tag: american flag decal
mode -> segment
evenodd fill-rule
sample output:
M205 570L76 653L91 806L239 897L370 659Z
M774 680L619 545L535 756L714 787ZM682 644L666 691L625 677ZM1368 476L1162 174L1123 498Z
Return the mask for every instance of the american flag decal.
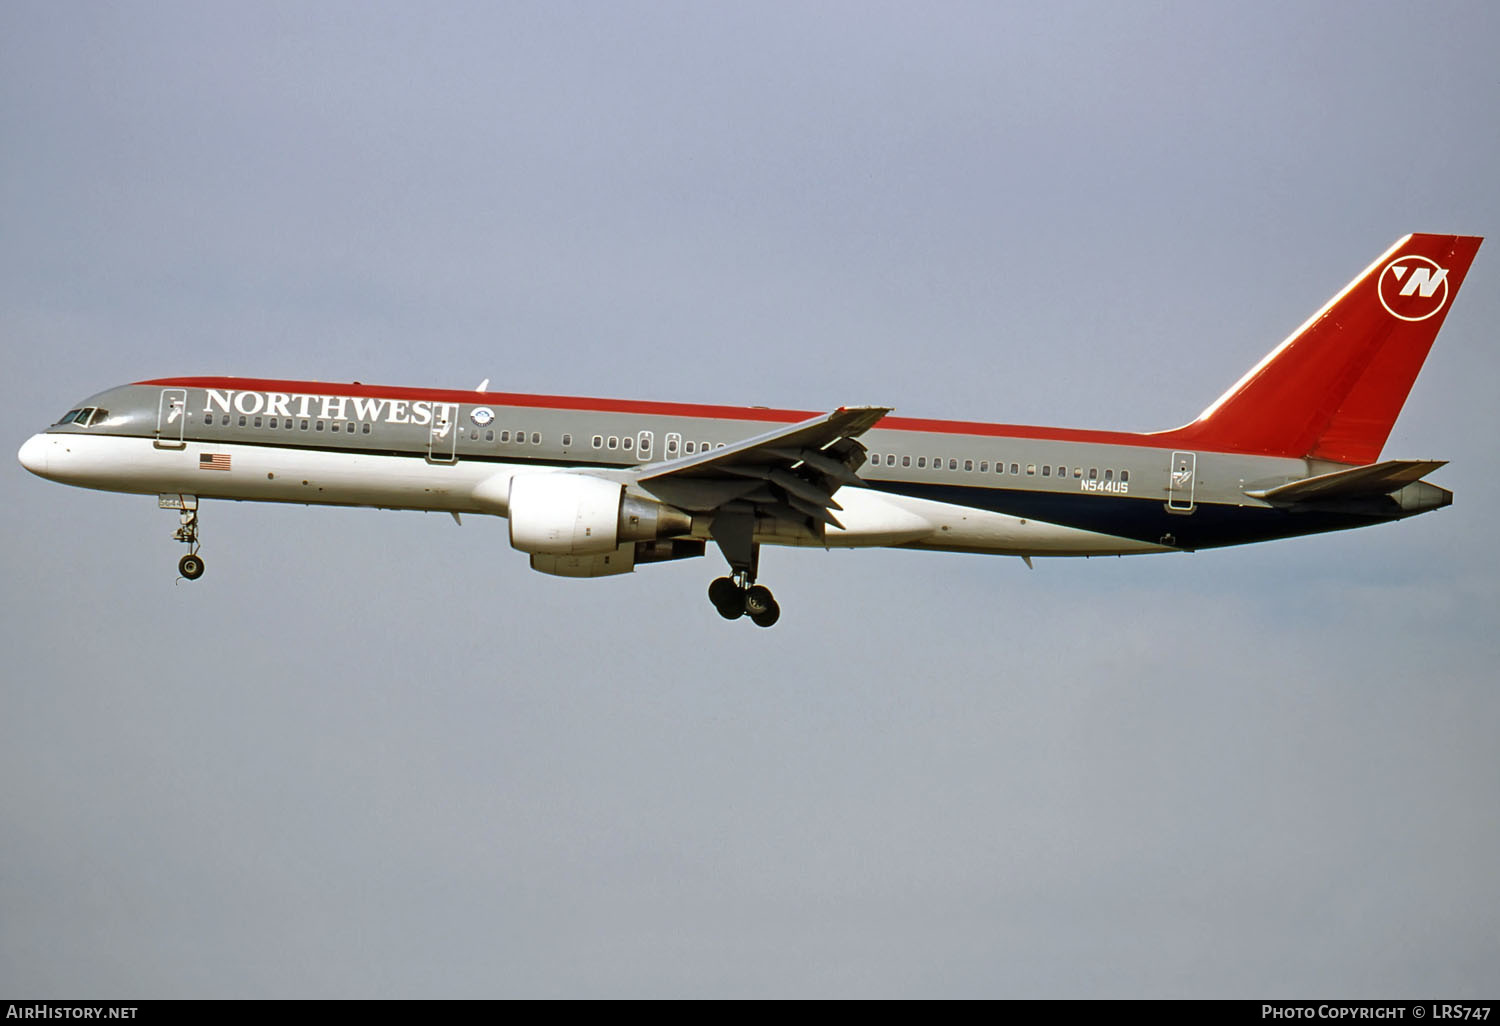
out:
M218 470L227 471L231 469L231 457L227 454L218 454L202 453L199 457L199 470Z

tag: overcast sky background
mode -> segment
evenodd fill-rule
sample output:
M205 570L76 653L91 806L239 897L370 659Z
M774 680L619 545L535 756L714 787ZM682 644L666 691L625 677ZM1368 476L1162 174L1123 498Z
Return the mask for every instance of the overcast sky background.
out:
M16 997L952 996L1492 997L1500 990L1500 621L1496 247L1482 248L1385 454L1453 461L1432 478L1457 492L1454 507L1393 526L1197 555L1075 561L768 549L761 568L785 612L772 631L722 622L704 597L719 556L588 583L532 574L497 519L223 503L204 507L204 579L175 584L174 518L150 498L80 491L0 468L5 666L0 695L0 994ZM0 4L0 436L14 449L81 398L115 384L164 375L219 373L596 395L819 408L880 402L908 415L1147 430L1185 423L1404 232L1496 233L1500 7L1491 3L536 3L10 3Z

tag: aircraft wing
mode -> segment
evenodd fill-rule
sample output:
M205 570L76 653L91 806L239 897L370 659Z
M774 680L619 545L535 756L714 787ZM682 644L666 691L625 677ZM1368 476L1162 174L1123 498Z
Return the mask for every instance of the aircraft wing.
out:
M842 527L833 512L841 509L833 494L844 484L860 484L857 472L866 460L866 448L856 439L891 411L883 407L842 407L831 412L720 448L666 462L642 466L630 475L629 482L676 508L697 512L742 512L774 516L794 522L805 522L819 538L825 525Z

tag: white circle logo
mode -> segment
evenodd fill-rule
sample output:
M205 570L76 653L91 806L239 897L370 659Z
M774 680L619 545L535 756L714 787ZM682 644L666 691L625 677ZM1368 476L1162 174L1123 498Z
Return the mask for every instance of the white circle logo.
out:
M493 411L486 407L479 407L472 410L470 416L472 421L478 426L483 427L488 425L493 421L495 416Z
M1432 259L1408 254L1391 261L1381 272L1378 284L1378 293L1381 303L1391 315L1405 321L1413 322L1427 319L1438 313L1445 305L1448 297L1447 269L1439 267Z

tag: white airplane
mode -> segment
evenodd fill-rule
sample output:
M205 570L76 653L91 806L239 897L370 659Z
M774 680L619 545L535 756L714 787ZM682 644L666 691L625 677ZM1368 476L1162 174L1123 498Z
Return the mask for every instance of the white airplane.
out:
M1452 492L1420 479L1444 461L1379 460L1386 439L1482 239L1418 234L1401 239L1188 425L1153 434L895 418L886 407L843 407L823 412L513 394L384 386L219 377L164 378L115 387L83 401L20 448L20 463L39 476L80 487L154 495L180 518L174 537L189 546L178 572L190 580L203 574L198 531L201 499L227 499L491 514L509 518L510 541L538 571L572 578L630 573L639 565L702 556L712 540L731 568L708 587L719 614L770 627L781 613L771 591L757 583L760 546L901 547L1031 557L1188 551L1377 524L1447 506Z

